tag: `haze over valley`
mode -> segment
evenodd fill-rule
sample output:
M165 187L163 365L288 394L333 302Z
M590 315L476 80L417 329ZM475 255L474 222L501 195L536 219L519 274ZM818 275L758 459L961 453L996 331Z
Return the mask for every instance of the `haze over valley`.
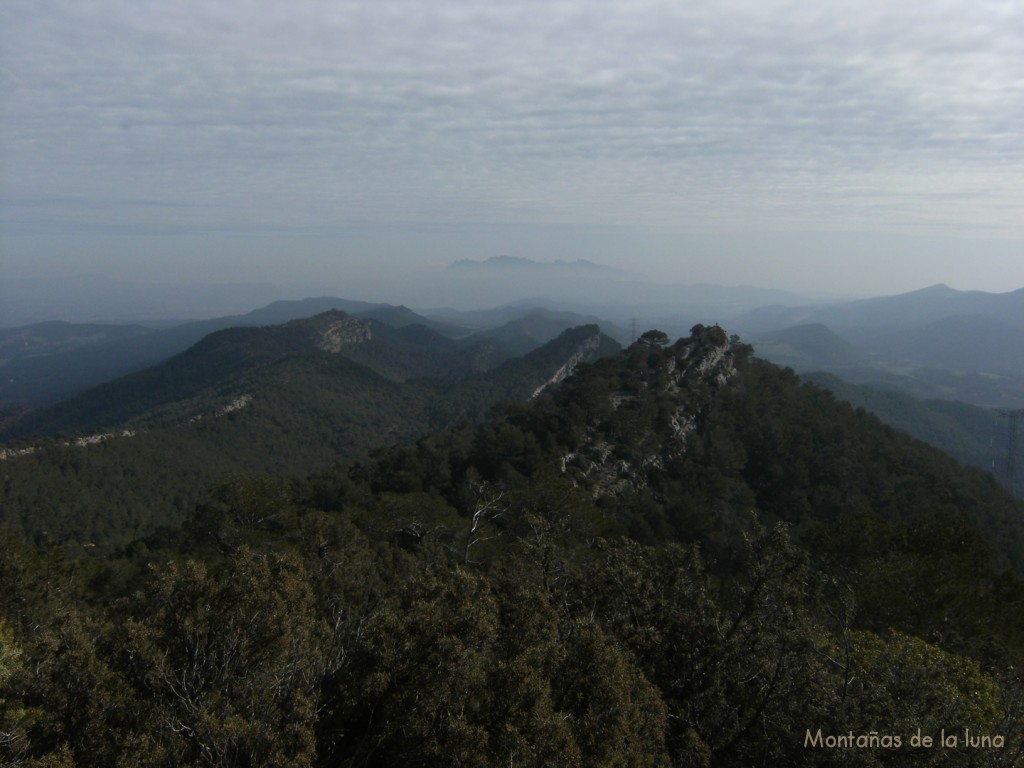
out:
M532 351L572 328L591 324L621 345L629 345L649 327L680 337L697 323L719 324L752 345L759 356L804 375L877 412L895 426L937 444L964 462L991 470L1007 482L1009 427L998 411L1024 408L1024 290L996 294L937 285L904 294L856 299L815 298L778 290L712 285L662 285L640 281L630 273L586 260L539 262L520 256L456 261L421 286L423 299L413 307L338 297L283 299L241 313L187 321L170 319L174 314L197 310L196 300L217 307L259 300L272 286L232 286L219 297L212 286L194 296L188 286L143 286L141 290L111 281L94 281L88 306L128 323L87 323L52 320L0 329L0 396L5 434L47 433L32 409L49 408L107 382L170 360L219 330L276 325L338 310L364 322L377 322L408 335L406 357L438 355L430 346L442 340L466 358L461 364L437 357L434 368L418 362L401 375L390 369L377 371L393 379L480 372ZM86 305L65 304L60 293L32 307L73 318ZM884 407L885 393L901 392L922 402L918 407ZM50 419L48 432L85 430L84 424ZM88 429L122 428L124 419L110 416L108 424L93 418ZM444 296L462 297L461 308L434 303ZM495 305L482 304L488 296L504 301ZM153 307L166 314L154 319Z
M589 766L1024 766L1024 258L1024 8L1000 0L639 2L408 0L272 3L9 0L0 4L0 765L30 768Z

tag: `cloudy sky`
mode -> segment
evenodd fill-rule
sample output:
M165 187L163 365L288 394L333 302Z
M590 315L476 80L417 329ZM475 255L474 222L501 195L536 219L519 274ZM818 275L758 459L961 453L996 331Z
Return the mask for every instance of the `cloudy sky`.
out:
M761 0L337 1L231 0L3 0L0 17L0 269L8 276L92 273L136 280L308 280L332 288L367 270L425 269L503 254L543 260L585 258L671 282L745 284L829 292L893 293L943 281L957 288L1002 291L1024 287L1024 3L983 0L816 0L810 3Z

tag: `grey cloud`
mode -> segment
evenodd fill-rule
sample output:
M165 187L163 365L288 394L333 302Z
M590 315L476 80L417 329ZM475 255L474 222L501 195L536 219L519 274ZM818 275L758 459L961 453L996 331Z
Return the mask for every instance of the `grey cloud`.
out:
M288 227L441 220L606 223L657 228L726 227L731 219L836 229L880 225L927 229L939 222L1024 237L1014 204L1023 204L1024 38L1021 13L1011 5L966 0L944 3L731 1L727 2L438 2L178 3L147 5L118 0L95 3L11 0L1 12L4 104L0 117L4 198L61 196L191 200L203 206L180 217L180 227L239 226L252 219ZM125 205L125 224L153 225Z

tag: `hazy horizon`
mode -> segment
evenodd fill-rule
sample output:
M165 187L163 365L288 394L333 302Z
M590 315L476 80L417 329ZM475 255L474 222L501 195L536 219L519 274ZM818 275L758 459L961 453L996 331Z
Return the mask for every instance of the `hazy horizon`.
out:
M722 323L731 329L736 318L758 309L838 306L859 300L914 293L933 288L938 284L923 285L897 294L798 292L738 284L656 282L630 272L591 262L583 266L565 261L545 262L530 261L505 267L492 260L473 260L479 268L461 269L454 266L405 273L399 281L386 275L362 277L337 284L295 280L287 281L195 282L184 276L175 281L142 282L95 274L67 277L44 276L0 281L0 328L13 328L46 321L162 324L246 314L280 301L330 298L374 304L404 305L422 313L480 311L515 305L569 311L622 323L635 321L671 324L686 329L695 322Z
M454 261L507 254L541 261L589 259L658 284L748 285L814 295L855 296L896 294L943 282L958 290L1011 291L1024 285L1024 11L1008 3L957 0L899 5L875 0L802 4L774 1L597 3L574 0L477 4L462 0L278 4L178 3L145 7L122 0L11 0L0 7L0 278L100 276L134 282L305 284L346 298L409 302L421 276L438 273Z

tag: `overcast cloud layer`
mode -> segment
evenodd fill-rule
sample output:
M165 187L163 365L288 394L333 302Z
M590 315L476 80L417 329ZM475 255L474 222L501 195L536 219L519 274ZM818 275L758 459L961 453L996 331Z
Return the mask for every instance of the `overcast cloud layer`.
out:
M424 267L506 253L538 259L586 258L680 282L748 283L801 289L895 292L942 281L961 288L1008 290L1024 286L1024 9L1021 3L962 0L773 2L769 0L471 2L464 0L341 2L70 0L6 0L0 7L0 265L8 274L97 272L138 278L283 279L298 275L326 282L363 264Z

